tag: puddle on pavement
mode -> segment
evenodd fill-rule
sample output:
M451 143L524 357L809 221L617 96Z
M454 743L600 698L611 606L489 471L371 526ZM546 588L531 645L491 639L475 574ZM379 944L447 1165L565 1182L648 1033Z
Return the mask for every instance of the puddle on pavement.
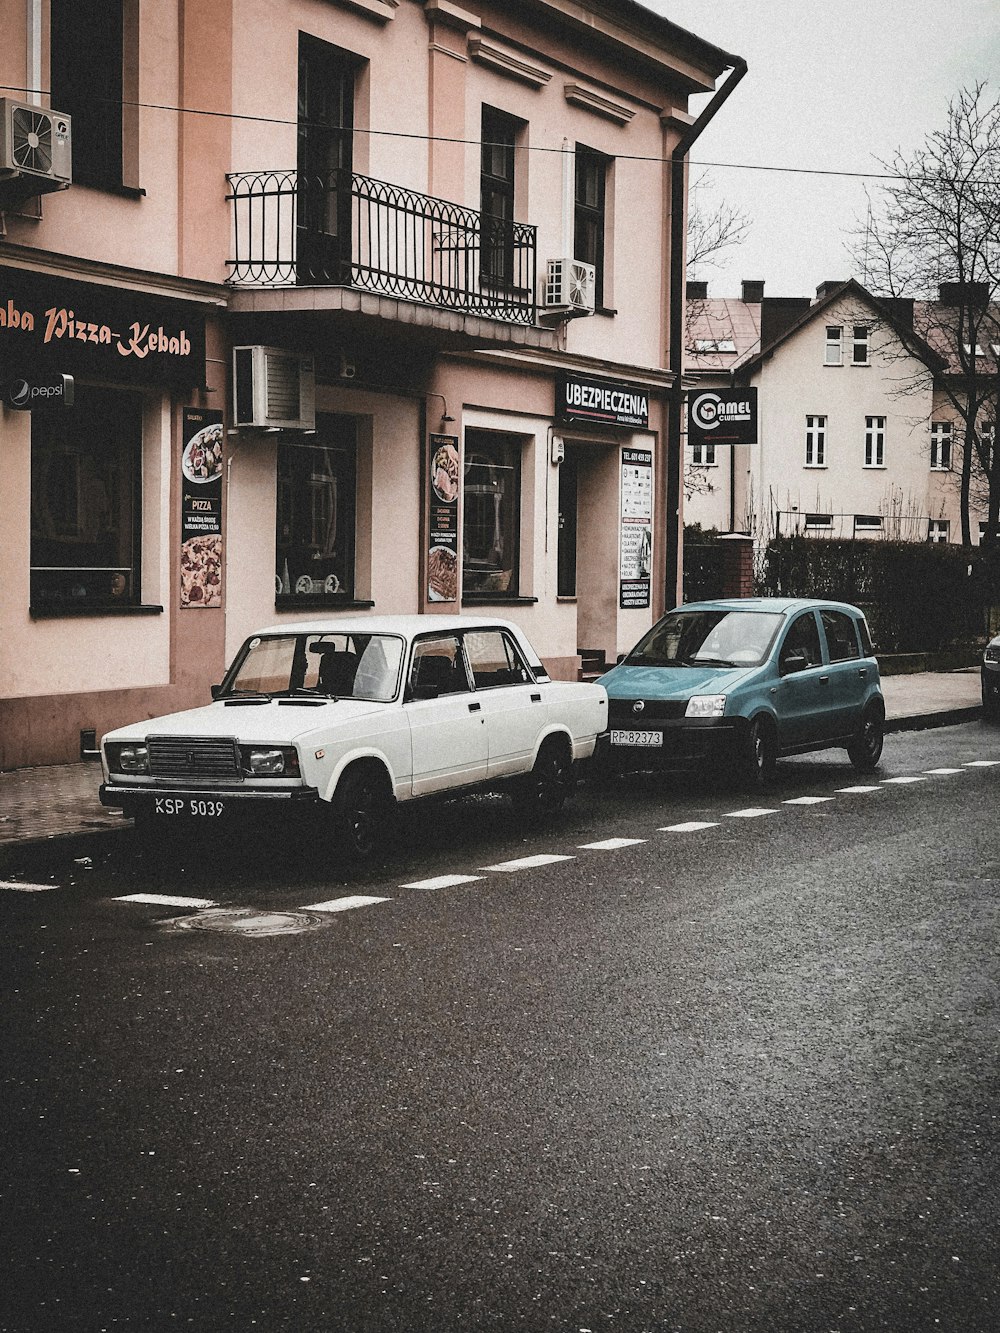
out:
M231 909L205 909L189 916L174 919L161 923L168 931L203 931L234 934L249 937L262 937L297 934L322 929L331 924L328 920L310 914L298 912L263 912L247 908Z

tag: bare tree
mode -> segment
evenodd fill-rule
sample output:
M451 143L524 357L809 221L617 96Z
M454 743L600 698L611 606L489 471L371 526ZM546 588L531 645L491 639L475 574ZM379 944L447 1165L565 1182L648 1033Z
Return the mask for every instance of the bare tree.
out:
M709 173L702 173L690 186L687 234L686 238L687 270L689 274L720 267L721 257L728 251L740 245L746 238L751 226L750 217L723 201L713 209L702 204L703 192L712 189L713 183Z
M893 300L915 300L913 332L944 360L934 380L961 424L963 440L960 485L962 544L971 545L970 501L978 477L987 494L987 545L995 543L1000 509L1000 461L988 425L996 422L1000 396L1000 108L1000 101L990 101L985 84L978 84L951 99L945 127L928 134L923 145L908 156L901 151L883 165L890 178L874 201L856 249L869 288ZM906 350L922 356L926 349L915 342Z

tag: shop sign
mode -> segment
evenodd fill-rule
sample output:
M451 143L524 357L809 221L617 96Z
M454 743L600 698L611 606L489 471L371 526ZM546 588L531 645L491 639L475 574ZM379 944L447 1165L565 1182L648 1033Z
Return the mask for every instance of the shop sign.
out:
M74 402L74 379L71 375L59 374L44 376L34 375L29 378L17 376L4 382L0 396L4 405L14 410L31 411L72 407Z
M621 609L641 609L651 607L652 535L652 453L647 450L624 449L621 456L620 513L620 593L619 604Z
M555 416L559 422L647 429L649 424L649 393L646 388L626 382L598 379L566 372L557 376Z
M182 608L214 608L222 605L222 572L223 554L222 521L223 435L222 412L215 410L185 409L183 416L181 470L180 604Z
M431 433L429 440L430 519L427 570L427 598L435 602L456 602L458 598L458 497L461 475L461 469L458 437Z
M22 375L25 379L62 373L114 382L187 387L205 383L205 316L181 302L116 287L80 282L0 265L0 380Z
M757 388L744 386L737 388L719 388L690 395L688 417L688 445L712 444L717 445L751 444L757 442Z

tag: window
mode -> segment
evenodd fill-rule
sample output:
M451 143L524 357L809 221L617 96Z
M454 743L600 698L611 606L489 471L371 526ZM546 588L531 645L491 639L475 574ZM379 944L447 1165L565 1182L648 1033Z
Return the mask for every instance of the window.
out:
M826 326L825 365L841 365L843 360L843 330L841 326Z
M605 240L606 224L606 189L609 161L605 156L578 144L576 148L575 167L574 257L595 267L595 301L597 306L602 306L604 298Z
M988 468L992 468L994 446L996 435L996 422L984 422L979 428L979 434L981 450L985 456L984 461Z
M297 202L297 278L301 284L348 281L352 249L352 199L353 131L356 66L341 50L304 33L300 33L298 57ZM373 243L376 264L380 262L379 246Z
M939 421L931 424L931 457L930 466L932 470L941 470L946 471L951 469L952 429L952 423Z
M734 339L694 339L694 350L698 353L735 353L737 349Z
M853 325L852 352L852 365L869 365L869 327L862 325Z
M105 608L140 603L140 501L142 430L142 400L138 394L76 385L76 402L71 413L33 413L31 428L31 609Z
M833 525L833 518L832 514L808 513L804 517L804 521L806 529L832 529Z
M836 662L856 659L860 656L854 620L844 613L830 610L824 610L820 613L826 635L830 662Z
M484 280L505 285L512 284L514 269L514 239L515 145L523 123L500 111L485 105L482 109L481 173L482 252L481 275Z
M716 445L712 443L703 443L690 446L692 454L691 463L696 466L717 466L716 451Z
M886 418L882 416L866 416L865 450L865 467L884 467L885 441L885 424Z
M509 636L499 630L482 630L464 634L464 645L476 690L530 683L534 683L534 677L524 662Z
M883 517L880 515L856 514L854 517L854 528L856 533L861 532L881 532L883 529Z
M418 695L423 691L428 696L469 692L470 686L458 637L451 635L418 640L414 645L410 682L411 689Z
M979 358L984 356L984 352L982 346L977 343L973 349L972 344L963 344L963 351L967 357Z
M814 613L810 611L802 614L794 621L787 634L780 653L780 664L782 668L790 657L804 657L808 667L822 665L822 655L818 630Z
M73 183L107 189L121 188L123 181L123 117L124 31L123 0L50 0L50 82L52 107L72 116Z
M806 434L805 467L826 467L826 428L827 420L826 416L818 416L806 415Z
M318 414L316 443L281 442L278 447L275 590L277 598L320 598L334 602L354 597L356 424L353 418Z
M464 479L463 550L463 592L468 593L486 593L516 596L518 592L520 523L521 443L518 437L471 430L466 433Z
M933 520L929 520L928 538L928 542L933 543L945 543L949 542L950 524L948 520Z

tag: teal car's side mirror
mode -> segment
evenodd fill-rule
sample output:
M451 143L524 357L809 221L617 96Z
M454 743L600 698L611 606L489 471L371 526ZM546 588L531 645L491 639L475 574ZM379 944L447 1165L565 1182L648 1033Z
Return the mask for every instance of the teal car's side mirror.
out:
M785 675L794 674L805 670L809 665L808 659L802 654L790 654L781 660L780 667L780 674Z

